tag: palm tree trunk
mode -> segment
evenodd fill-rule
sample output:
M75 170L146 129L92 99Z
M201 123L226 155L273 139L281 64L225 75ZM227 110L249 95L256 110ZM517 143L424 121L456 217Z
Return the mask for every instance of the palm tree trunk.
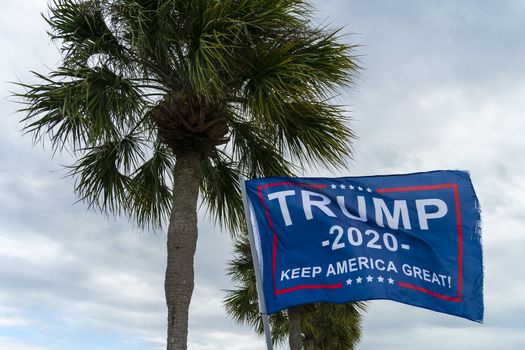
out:
M299 306L294 308L288 308L289 330L289 342L290 350L303 350L303 343L301 331L301 312Z
M305 350L315 350L314 343L313 339L311 337L310 339L306 339L305 342Z
M200 153L192 152L177 154L174 171L173 196L173 202L167 237L167 265L165 279L165 293L168 312L167 350L187 350L188 323L188 312L194 285L194 258L198 233L197 228L197 204L199 189L199 181L201 157Z

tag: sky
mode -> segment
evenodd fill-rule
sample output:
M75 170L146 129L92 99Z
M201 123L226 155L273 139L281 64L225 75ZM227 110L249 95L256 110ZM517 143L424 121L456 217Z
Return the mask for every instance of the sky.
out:
M485 281L485 324L481 324L389 301L371 301L364 316L361 350L470 349L482 350L498 348L517 350L525 347L525 222L525 186L521 178L525 172L525 119L522 114L525 109L525 3L521 1L324 0L315 2L317 17L334 26L345 26L348 43L361 45L355 50L363 69L353 89L340 97L352 116L352 126L358 137L354 144L356 157L343 172L331 173L323 169L304 173L310 176L390 174L443 169L469 170L482 208ZM45 72L56 66L60 59L55 45L47 37L45 24L40 15L47 5L43 0L4 1L0 15L0 117L0 350L60 350L69 349L156 350L165 348L166 314L163 291L166 252L164 232L142 232L125 220L108 219L90 211L74 197L72 179L66 178L63 166L73 162L68 154L56 155L41 145L33 146L30 136L21 136L17 106L9 99L10 81L31 81L30 70ZM193 350L232 349L265 349L264 341L246 327L235 324L227 315L220 303L231 283L224 273L231 255L231 239L208 219L204 210L199 213L199 237L196 259L196 285L190 311L189 348Z

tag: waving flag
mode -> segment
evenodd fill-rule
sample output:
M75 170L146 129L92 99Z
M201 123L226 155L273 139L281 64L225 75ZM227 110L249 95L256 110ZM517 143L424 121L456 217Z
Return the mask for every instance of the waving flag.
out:
M478 321L483 319L483 276L479 205L468 173L460 171L433 171L433 172L398 175L332 178L293 178L277 177L245 181L247 199L250 204L251 219L262 280L262 286L267 312L271 314L288 307L317 302L331 302L340 303L359 300L388 299Z

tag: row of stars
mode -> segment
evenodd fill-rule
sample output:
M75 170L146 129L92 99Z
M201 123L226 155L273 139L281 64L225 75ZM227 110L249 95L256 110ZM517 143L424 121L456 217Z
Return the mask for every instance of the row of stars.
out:
M374 281L374 278L371 276L369 274L366 278L366 282L369 283L370 283ZM376 277L377 281L381 283L385 283L385 278L381 276L377 276L379 277ZM358 276L355 280L357 284L361 284L364 279L365 278L359 277ZM394 278L393 280L390 276L388 279L386 279L388 282L388 284L394 284ZM353 280L349 278L349 279L346 280L346 284L348 285L352 285L353 281Z
M342 184L340 184L339 187L341 189L346 189L347 187L346 185ZM356 188L354 185L348 185L348 189L353 190ZM335 184L331 184L331 188L333 189L337 189L338 186ZM358 191L361 191L366 190L363 187L359 186L357 188ZM372 188L371 190L368 186L366 189L367 192L372 192Z

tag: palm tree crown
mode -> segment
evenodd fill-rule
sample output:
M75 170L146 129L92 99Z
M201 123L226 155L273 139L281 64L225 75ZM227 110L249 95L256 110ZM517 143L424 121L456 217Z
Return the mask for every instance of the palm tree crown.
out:
M58 41L63 57L62 66L47 75L34 73L41 83L23 86L27 89L20 95L26 102L25 130L33 134L36 141L47 135L55 150L68 149L80 158L70 171L77 177L76 192L92 206L106 213L128 213L141 224L161 224L170 211L170 178L176 154L189 150L199 150L205 155L201 187L205 199L220 220L227 220L230 228L238 227L240 202L236 178L240 172L250 177L291 174L305 164L341 165L351 152L348 142L352 134L346 123L342 107L331 104L333 89L351 83L357 68L354 58L349 55L350 46L340 43L338 32L312 26L309 4L302 0L215 0L84 0L53 0L46 20L51 27L50 36Z

